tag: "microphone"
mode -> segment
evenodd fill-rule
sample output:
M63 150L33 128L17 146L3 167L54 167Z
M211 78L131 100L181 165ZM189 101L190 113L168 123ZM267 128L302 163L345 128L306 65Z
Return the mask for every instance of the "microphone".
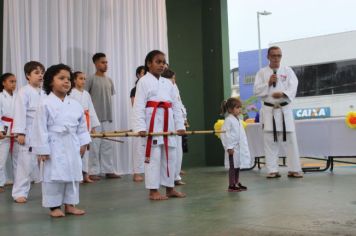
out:
M277 70L275 69L273 69L273 74L276 75L277 74ZM276 82L274 82L272 83L273 87L276 87Z

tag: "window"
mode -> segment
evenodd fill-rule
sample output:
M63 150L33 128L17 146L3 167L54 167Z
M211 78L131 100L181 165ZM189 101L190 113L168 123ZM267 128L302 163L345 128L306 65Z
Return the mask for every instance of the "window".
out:
M297 93L297 97L310 96L323 95L338 94L356 92L356 59L352 60L336 62L308 66L292 67L297 76L299 81L298 89Z

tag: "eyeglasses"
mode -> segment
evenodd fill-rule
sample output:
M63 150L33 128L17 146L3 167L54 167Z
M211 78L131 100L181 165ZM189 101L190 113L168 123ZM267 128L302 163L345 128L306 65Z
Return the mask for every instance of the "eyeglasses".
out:
M272 54L268 56L271 56L269 57L276 58L280 58L283 56L280 54Z

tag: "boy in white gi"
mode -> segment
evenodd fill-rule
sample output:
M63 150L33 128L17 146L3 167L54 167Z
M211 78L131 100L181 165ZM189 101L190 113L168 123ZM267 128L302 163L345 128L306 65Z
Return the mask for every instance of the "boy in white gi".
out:
M17 135L17 140L19 145L18 149L16 169L14 175L14 183L12 191L12 196L17 203L23 203L27 202L27 199L31 185L32 180L39 181L39 170L36 156L32 153L32 149L30 145L30 140L34 137L31 132L33 119L40 101L42 99L46 96L41 88L43 78L43 74L45 69L43 65L36 61L31 61L25 64L24 68L25 76L29 83L19 90L15 101L14 120L13 133Z
M173 84L167 79L161 77L166 62L164 53L154 50L147 54L145 61L145 65L147 73L138 81L135 100L133 110L133 123L134 131L138 132L144 137L147 133L167 131L168 132L177 131L179 135L184 135L185 131L184 122ZM176 158L176 137L172 136L147 136L145 167L145 185L149 192L149 199L154 200L165 200L171 197L185 197L184 193L179 192L174 189L174 178ZM160 185L166 186L166 195L161 195L159 191Z
M53 217L62 217L66 214L82 215L86 212L74 206L79 203L79 182L82 181L82 163L81 158L91 140L88 130L83 109L80 103L68 96L71 89L71 69L67 66L63 64L60 64L49 67L44 75L44 82L43 87L48 97L41 101L33 123L33 134L36 138L32 140L31 144L36 155L41 163L42 193L42 201L43 207L50 208L50 215ZM64 204L64 213L61 208Z
M180 176L181 170L183 157L182 136L176 136L177 140L177 148L176 146L177 153L177 157L175 175L175 185L185 185L186 183L182 181L181 174ZM177 100L179 101L180 108L182 112L183 118L184 119L186 125L187 119L187 114L186 109L182 102L180 95L180 94L176 81L176 77L175 72L174 72L168 68L167 68L162 75L162 77L169 79L170 79L174 86L175 92L177 96Z
M86 78L84 73L78 71L73 73L73 78L72 89L70 93L70 97L78 101L83 107L86 120L87 127L89 132L94 133L96 127L101 126L99 121L92 102L90 94L85 90L84 90ZM91 183L95 181L91 180L88 174L89 164L91 160L89 158L89 151L87 151L82 158L83 172L83 181L86 183Z
M6 73L0 76L0 193L5 191L4 187L6 182L6 163L9 157L13 152L15 142L14 138L5 138L6 135L11 135L13 126L13 114L14 102L16 94L14 92L16 88L16 77L10 73Z
M295 126L291 104L295 98L298 85L298 80L293 70L289 67L280 65L282 54L282 50L278 47L274 46L269 48L267 56L269 60L269 66L263 68L259 70L255 77L254 90L255 95L261 97L262 103L262 109L263 116L260 117L260 121L263 125L264 133L264 146L266 161L266 165L268 173L267 178L279 178L280 176L278 169L279 149L282 145L286 149L287 163L289 171L287 177L302 178L298 146L295 131Z
M222 129L227 132L221 134L221 140L225 150L225 168L229 169L229 181L228 192L235 192L246 191L247 187L243 186L240 182L239 178L239 174L240 168L249 168L251 163L251 159L246 136L245 131L238 117L240 116L241 112L241 108L242 104L240 100L236 98L229 98L228 100L223 102L221 109L223 114L227 115L226 116Z
M134 138L132 140L132 149L133 179L134 182L141 182L145 179L140 175L145 172L144 171L144 167L145 151L143 141L142 139ZM145 75L146 71L144 66L138 66L136 70L136 77L137 79L135 83L135 87L130 91L130 93L131 104L133 107L136 94L136 86L139 79Z

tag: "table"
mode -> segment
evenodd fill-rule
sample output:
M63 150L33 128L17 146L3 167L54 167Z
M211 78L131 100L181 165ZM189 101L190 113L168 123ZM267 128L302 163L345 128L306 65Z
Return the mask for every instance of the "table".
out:
M303 168L303 171L323 171L329 169L330 166L333 171L334 158L356 157L356 129L349 128L345 123L345 117L338 117L336 118L315 119L301 120L296 120L295 122L297 139L299 148L300 155L301 157L322 159L327 161L326 168L319 170L316 168ZM249 145L251 156L255 158L255 164L252 168L259 164L259 158L264 156L263 135L262 125L258 122L253 124L248 124L246 128L246 133ZM282 157L286 155L282 147L279 155ZM347 163L356 164L351 162L345 162Z

